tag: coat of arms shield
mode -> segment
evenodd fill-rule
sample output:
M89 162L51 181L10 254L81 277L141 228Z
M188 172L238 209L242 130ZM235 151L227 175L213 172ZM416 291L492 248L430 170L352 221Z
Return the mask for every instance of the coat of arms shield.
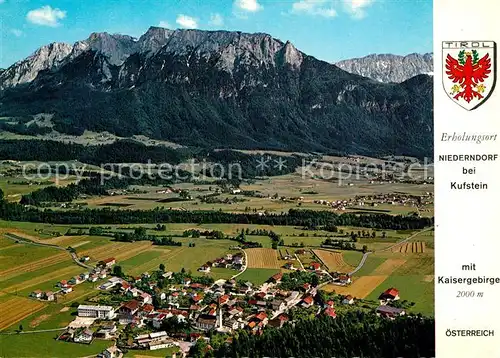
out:
M496 43L492 41L446 41L442 42L443 74L442 78L445 91L450 99L465 109L470 111L477 108L485 102L493 92L496 80Z

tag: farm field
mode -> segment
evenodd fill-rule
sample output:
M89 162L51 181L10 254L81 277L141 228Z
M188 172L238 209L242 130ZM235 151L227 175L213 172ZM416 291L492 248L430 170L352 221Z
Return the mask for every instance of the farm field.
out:
M248 268L272 268L279 269L280 267L277 256L277 251L272 249L260 248L254 248L250 249L246 249L245 251L248 257Z
M243 273L236 278L237 280L246 281L250 281L256 285L260 285L267 281L269 278L280 271L279 269L259 268L247 268Z
M70 255L66 253L56 249L45 247L39 247L35 250L26 250L26 245L18 245L10 248L5 248L1 251L0 270L0 276L6 275L17 266L26 265L25 268L30 266L32 262L40 260L56 260L60 259L62 260Z
M151 351L138 351L130 350L123 356L126 358L148 358L153 357L151 358L159 357L163 358L172 356L173 353L178 351L178 347L171 347L173 348L168 348Z
M410 312L419 312L426 315L434 315L434 281L429 281L428 277L420 275L413 275L401 276L393 274L386 279L377 287L366 298L370 300L376 300L380 294L388 288L395 287L400 291L400 299L415 303L415 305L407 310Z
M29 316L46 307L46 304L41 302L22 297L13 297L9 299L0 303L0 312L3 312L0 316L0 330L3 330L28 316Z
M419 241L411 241L396 246L391 249L392 252L397 252L405 254L421 253L425 253L426 247L426 246L425 242Z
M366 297L375 289L387 279L388 275L371 275L367 276L362 276L358 278L354 278L353 283L348 286L341 286L330 284L323 287L324 290L328 292L334 292L338 294L345 295L351 295L356 298L360 299L364 299Z
M369 275L378 267L385 262L386 259L381 257L377 257L377 256L373 254L369 254L367 258L364 265L363 266L358 272L356 272L355 276L359 277Z
M373 273L375 275L388 275L392 274L395 270L405 264L407 260L403 259L387 259L374 270Z
M420 241L425 243L426 247L426 248L430 248L433 249L434 247L434 230L431 230L420 233L410 240L411 241Z
M54 353L58 357L71 357L94 356L101 352L105 349L113 345L113 342L101 340L96 340L90 345L70 343L55 340L59 332L41 332L43 333L31 334L7 335L0 335L0 355L4 357L54 357Z
M325 250L313 250L314 254L325 264L329 271L334 272L348 273L354 269L354 267L346 263L343 258L343 254L341 251Z

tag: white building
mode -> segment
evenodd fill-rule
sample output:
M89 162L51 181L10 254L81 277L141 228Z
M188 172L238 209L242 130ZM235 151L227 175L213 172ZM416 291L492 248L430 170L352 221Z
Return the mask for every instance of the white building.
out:
M99 306L83 305L79 305L78 310L78 316L83 317L90 317L102 319L113 319L115 316L115 311L113 307L109 306Z

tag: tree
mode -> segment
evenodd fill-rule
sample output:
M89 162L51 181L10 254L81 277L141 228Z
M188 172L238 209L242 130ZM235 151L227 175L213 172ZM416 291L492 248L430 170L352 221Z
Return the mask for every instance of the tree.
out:
M4 193L2 189L0 189L0 201L3 201L4 199Z
M134 235L138 238L143 238L145 237L147 233L146 228L142 227L138 227L140 228L135 228L134 233Z
M124 277L124 274L122 270L122 267L118 265L115 265L113 268L113 275L119 277Z
M19 326L19 331L22 332L23 330L23 326L21 323Z
M188 199L190 198L189 191L185 190L182 190L179 194L180 197L184 199Z
M159 266L159 270L163 272L165 271L165 266L162 262Z
M362 250L363 253L365 253L369 250L368 249L367 245L363 245Z
M319 279L317 275L315 273L313 276L312 274L311 280L311 284L313 287L317 287L319 283Z

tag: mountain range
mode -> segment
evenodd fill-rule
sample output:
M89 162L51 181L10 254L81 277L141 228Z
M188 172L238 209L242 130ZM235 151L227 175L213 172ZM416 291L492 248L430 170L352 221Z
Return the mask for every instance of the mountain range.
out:
M399 83L407 80L415 76L422 74L433 75L433 53L420 54L414 53L404 56L388 54L374 54L361 58L350 59L337 62L336 65L348 72L371 78L378 81L386 83L394 82Z
M140 134L189 146L314 151L374 155L411 155L420 157L432 155L432 78L427 75L418 75L399 83L385 83L345 71L337 66L317 59L300 51L290 42L284 42L263 33L252 34L226 31L174 30L152 27L138 39L125 35L94 33L87 39L73 44L54 43L41 48L29 57L0 72L0 116L24 118L40 113L52 113L53 130L78 135L85 130L106 131L125 137Z

